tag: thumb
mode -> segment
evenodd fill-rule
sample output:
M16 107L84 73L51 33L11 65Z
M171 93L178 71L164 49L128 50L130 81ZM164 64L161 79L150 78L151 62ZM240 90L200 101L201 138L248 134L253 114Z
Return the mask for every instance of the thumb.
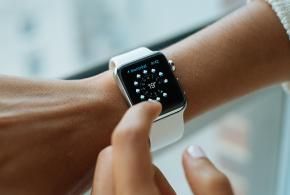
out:
M206 156L203 150L198 146L189 146L183 155L183 165L186 177L192 191L196 195L234 195L228 178L213 165Z

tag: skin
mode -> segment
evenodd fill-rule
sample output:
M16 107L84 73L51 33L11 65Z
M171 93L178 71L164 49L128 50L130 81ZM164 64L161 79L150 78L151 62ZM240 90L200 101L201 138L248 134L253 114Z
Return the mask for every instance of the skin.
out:
M73 81L38 81L6 76L0 76L0 172L0 194L30 194L79 194L90 186L97 154L110 143L111 134L128 107L113 79L112 71L107 71L101 74L91 78ZM196 34L164 50L167 57L175 62L177 68L175 73L186 92L188 104L185 114L186 121L216 106L264 87L290 80L290 47L288 38L279 20L269 5L262 1L254 1Z
M145 102L134 106L129 109L116 127L112 136L111 146L109 146L100 153L97 162L93 185L92 195L96 195L100 194L105 195L133 195L137 194L144 195L175 195L174 189L170 185L166 179L156 167L152 163L150 149L147 140L152 122L158 116L161 111L161 104L157 102ZM196 155L186 151L183 154L183 164L186 177L189 185L192 191L195 195L234 195L231 186L226 176L218 170L209 160L205 155Z
M90 185L97 153L105 146L110 143L111 125L116 125L123 112L126 108L112 104L107 107L101 102L105 99L110 99L113 101L122 101L121 95L118 99L103 90L104 85L102 76L90 79L79 81L36 81L11 77L1 76L0 81L1 94L0 109L0 146L1 150L0 157L0 194L78 194ZM107 118L114 112L117 114L108 121ZM100 95L99 91L103 91Z

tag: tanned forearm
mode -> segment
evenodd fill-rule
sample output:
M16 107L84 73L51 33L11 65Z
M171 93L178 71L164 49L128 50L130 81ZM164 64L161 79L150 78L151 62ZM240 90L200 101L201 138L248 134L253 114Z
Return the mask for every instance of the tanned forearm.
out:
M0 190L0 194L27 195L51 195L78 194L86 188L91 181L94 167L98 152L103 148L110 144L111 127L115 126L122 116L121 114L125 109L124 104L112 104L104 106L106 100L123 102L117 94L112 95L103 89L108 89L108 85L112 86L111 82L103 83L104 79L102 75L90 79L74 81L45 81L25 79L14 77L0 75Z
M286 32L283 28L279 20L269 5L263 1L256 1L251 3L198 33L164 50L165 54L176 63L177 70L177 74L187 95L188 105L186 112L186 119L189 119L213 107L225 102L249 93L260 88L282 82L290 79L290 46Z

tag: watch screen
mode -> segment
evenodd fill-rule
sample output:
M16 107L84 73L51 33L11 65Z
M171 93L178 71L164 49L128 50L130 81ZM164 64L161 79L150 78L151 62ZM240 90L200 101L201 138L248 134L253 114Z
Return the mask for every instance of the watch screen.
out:
M118 69L118 74L121 81L127 93L130 100L133 105L150 99L159 101L162 105L162 110L161 115L162 115L181 107L185 105L185 98L177 81L172 71L171 65L168 62L165 56L161 53L156 53L156 54L130 64L124 66Z

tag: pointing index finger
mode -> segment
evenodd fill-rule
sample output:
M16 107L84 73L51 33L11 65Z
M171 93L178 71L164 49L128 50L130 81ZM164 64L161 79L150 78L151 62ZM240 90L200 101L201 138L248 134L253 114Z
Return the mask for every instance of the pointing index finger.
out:
M156 102L144 102L146 103L141 103L130 108L126 113L116 128L114 132L112 137L113 155L113 169L115 182L117 191L121 190L120 191L125 194L130 194L129 190L139 189L144 189L144 185L153 184L154 173L152 167L151 156L149 147L148 143L149 133L153 120L160 114L161 110L161 104Z

